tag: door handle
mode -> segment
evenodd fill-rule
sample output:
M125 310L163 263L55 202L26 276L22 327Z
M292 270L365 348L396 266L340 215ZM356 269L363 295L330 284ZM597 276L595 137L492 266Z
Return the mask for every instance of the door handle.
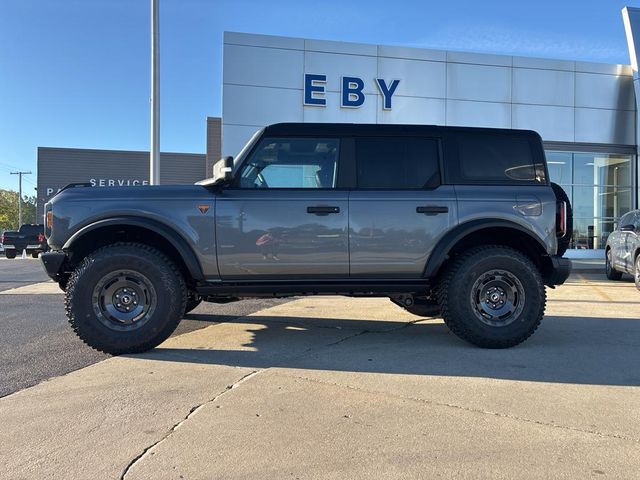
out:
M431 216L443 213L448 213L448 210L449 211L447 206L420 206L416 207L416 212L419 213Z
M340 208L336 206L307 206L307 213L318 215L322 216L330 214L335 214L340 212Z

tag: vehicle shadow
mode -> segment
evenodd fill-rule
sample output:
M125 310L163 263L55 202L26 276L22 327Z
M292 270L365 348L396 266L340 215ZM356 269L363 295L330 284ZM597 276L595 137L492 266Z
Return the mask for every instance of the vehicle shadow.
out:
M259 315L230 320L213 315L191 314L203 321L237 324L238 333L231 336L235 339L251 339L244 343L217 345L214 328L210 347L199 344L195 348L162 347L134 357L154 360L255 368L281 367L286 368L394 374L472 377L560 383L635 386L640 386L640 319L546 316L538 332L520 346L502 350L481 349L456 338L439 319L407 323L396 322Z

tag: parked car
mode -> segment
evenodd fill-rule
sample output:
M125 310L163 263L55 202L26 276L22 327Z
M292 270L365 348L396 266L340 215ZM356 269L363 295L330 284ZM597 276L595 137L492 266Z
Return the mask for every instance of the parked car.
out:
M620 280L624 272L634 276L635 285L640 291L640 210L634 210L627 213L620 218L617 228L610 234L606 242L605 253L606 277L611 280Z
M215 164L213 178L192 186L119 187L94 189L81 184L66 187L45 205L46 233L52 251L41 255L46 272L66 291L66 312L74 331L91 347L113 354L140 352L154 347L170 335L184 314L203 300L221 303L243 298L325 294L364 297L386 297L412 313L422 316L441 315L453 334L481 347L506 348L524 341L537 329L545 312L545 287L563 284L570 272L570 260L561 257L570 242L571 209L565 191L550 182L541 137L533 131L403 125L306 124L276 124L260 130L241 151L235 162L228 156Z
M44 224L23 224L18 231L6 231L2 236L2 243L4 247L5 254L7 258L12 259L26 250L26 253L34 258L38 258L39 253L46 251L48 247L44 233Z

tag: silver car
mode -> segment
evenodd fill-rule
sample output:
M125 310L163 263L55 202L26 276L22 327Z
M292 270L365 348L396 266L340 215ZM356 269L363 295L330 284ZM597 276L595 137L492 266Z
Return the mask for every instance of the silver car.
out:
M636 286L640 291L640 210L634 210L627 213L620 218L617 228L608 237L605 250L606 256L606 275L609 280L620 280L624 272L634 276Z

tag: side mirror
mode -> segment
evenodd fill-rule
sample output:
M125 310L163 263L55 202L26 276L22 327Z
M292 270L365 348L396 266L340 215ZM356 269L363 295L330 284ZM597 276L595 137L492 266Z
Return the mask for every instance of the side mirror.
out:
M217 185L230 182L233 178L233 157L227 156L222 158L214 164L213 169L213 184Z
M635 225L633 224L629 224L621 226L620 230L622 231L629 232L634 232L635 230Z

